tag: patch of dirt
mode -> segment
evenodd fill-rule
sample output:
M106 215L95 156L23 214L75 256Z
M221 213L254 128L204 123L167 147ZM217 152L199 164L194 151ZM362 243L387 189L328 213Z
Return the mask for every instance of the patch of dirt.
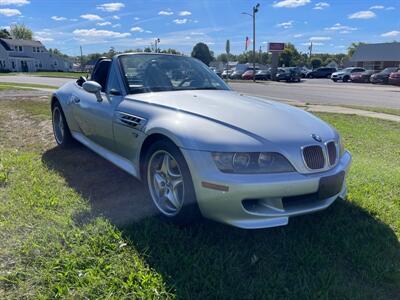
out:
M116 167L98 155L78 143L73 148L65 149L57 147L53 136L51 120L42 120L31 116L19 109L13 109L0 101L0 148L15 149L26 151L37 151L42 153L42 161L51 169L55 171L64 178L66 183L91 203L91 211L89 215L76 216L78 220L83 221L94 216L104 216L117 226L122 226L153 216L156 212L143 184L130 175ZM48 96L40 97L22 97L18 99L25 101L48 101Z

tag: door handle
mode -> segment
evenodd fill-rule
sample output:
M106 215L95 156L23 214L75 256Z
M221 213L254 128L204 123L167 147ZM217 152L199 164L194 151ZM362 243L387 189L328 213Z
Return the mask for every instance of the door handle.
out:
M73 102L76 104L80 102L80 99L77 97L73 97Z

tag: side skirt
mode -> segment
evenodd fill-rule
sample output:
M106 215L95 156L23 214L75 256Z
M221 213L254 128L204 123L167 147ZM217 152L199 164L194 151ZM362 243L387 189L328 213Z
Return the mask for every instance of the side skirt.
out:
M71 132L72 136L81 143L96 153L126 172L135 177L139 179L137 167L130 161L114 153L95 143L86 137L82 134L77 132Z

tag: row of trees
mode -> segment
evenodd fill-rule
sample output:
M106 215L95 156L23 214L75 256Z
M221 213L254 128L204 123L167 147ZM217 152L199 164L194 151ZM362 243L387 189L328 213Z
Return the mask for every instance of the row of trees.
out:
M299 52L293 44L288 43L279 57L279 66L308 66L316 68L322 65L326 65L332 62L342 65L352 56L355 50L361 43L353 43L348 49L347 54L332 54L324 53L314 54L310 61L308 54ZM191 56L199 59L208 65L213 61L217 61L225 63L229 61L236 61L240 63L250 63L271 64L271 57L267 52L259 51L254 55L252 51L247 51L240 54L236 55L230 53L230 43L228 39L226 43L226 53L220 54L216 57L206 44L202 43L197 43L192 50ZM91 61L94 61L101 57L111 57L118 53L135 52L153 52L156 50L149 47L133 49L129 49L122 52L117 52L113 46L107 52L101 53L94 53L79 57L75 57L76 62L84 65ZM33 31L23 24L16 24L11 26L10 31L3 29L0 30L0 38L12 38L17 39L32 40L33 36ZM171 48L161 50L157 48L157 52L163 53L180 54L180 52ZM64 54L59 50L50 48L49 52L67 58L68 56Z

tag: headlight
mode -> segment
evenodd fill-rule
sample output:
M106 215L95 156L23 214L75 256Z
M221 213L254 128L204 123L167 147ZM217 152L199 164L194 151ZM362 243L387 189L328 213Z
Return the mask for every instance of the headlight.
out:
M273 173L294 172L295 170L288 160L282 154L271 152L253 152L249 153L243 152L234 153L226 152L214 152L212 155L214 161L220 171L227 173L240 173L244 174L259 173Z

